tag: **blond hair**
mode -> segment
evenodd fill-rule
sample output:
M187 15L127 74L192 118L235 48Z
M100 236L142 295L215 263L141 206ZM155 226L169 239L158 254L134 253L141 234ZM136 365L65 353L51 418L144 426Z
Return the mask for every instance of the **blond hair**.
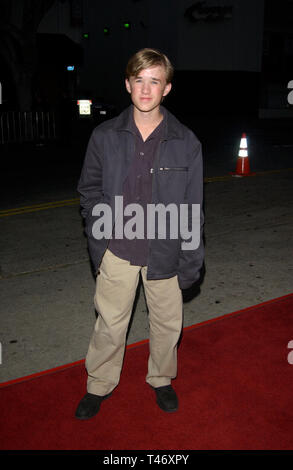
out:
M144 48L135 53L129 60L126 69L126 78L128 79L132 76L136 77L144 69L160 65L164 67L166 72L166 80L169 84L172 80L174 72L173 66L167 56L161 52L155 49L149 48Z

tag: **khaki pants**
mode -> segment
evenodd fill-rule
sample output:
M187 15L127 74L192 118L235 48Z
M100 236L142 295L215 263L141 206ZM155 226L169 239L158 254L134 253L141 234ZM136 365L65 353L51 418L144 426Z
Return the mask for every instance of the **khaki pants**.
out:
M90 342L86 360L86 367L88 375L87 391L94 394L103 395L110 393L119 383L125 349L127 331L131 315L140 273L141 272L147 305L149 310L149 320L150 328L148 369L146 380L153 387L168 385L177 373L177 345L182 327L182 294L178 284L177 276L168 279L146 280L146 267L134 266L128 262L115 256L110 250L106 250L97 279L94 301L98 316Z

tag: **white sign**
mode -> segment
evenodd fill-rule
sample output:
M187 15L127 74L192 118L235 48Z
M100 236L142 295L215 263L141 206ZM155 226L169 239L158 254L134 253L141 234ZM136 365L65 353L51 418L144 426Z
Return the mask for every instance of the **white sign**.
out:
M92 100L78 100L77 103L79 107L79 114L82 115L91 115L91 110Z

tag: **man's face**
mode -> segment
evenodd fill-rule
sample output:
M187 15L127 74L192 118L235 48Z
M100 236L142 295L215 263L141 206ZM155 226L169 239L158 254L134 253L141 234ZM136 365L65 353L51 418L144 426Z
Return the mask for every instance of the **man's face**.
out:
M171 83L167 84L166 81L166 72L164 67L159 65L142 70L136 77L133 76L125 81L127 91L131 94L131 98L134 105L139 111L145 112L149 112L159 107L160 104L163 97L167 95L171 89Z

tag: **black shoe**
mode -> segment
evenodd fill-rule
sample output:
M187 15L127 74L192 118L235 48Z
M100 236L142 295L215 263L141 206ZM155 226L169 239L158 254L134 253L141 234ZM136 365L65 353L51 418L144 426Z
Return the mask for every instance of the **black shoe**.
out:
M81 400L76 410L75 415L76 418L85 420L91 418L97 414L100 408L100 406L103 400L107 398L111 395L111 393L107 395L101 396L89 393L86 393L84 397Z
M178 399L176 394L174 390L171 385L166 385L168 386L163 386L154 388L156 394L157 402L158 405L163 411L168 412L172 412L177 411L178 407Z

